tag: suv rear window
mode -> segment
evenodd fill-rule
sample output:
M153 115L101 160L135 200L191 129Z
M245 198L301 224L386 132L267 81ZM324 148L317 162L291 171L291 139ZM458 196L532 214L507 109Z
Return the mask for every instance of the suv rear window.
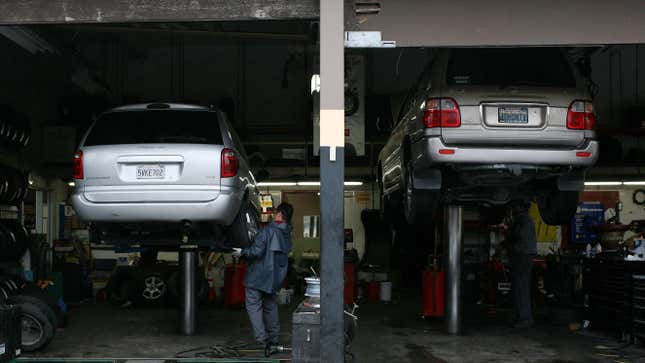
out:
M561 87L575 87L576 83L571 69L562 52L557 48L465 48L452 50L447 72L447 83L451 85L485 85L516 86Z
M90 132L84 144L86 146L114 145L119 144L160 143L219 144L223 144L217 113L205 111L169 110L143 110L141 111L126 111L106 113L98 120Z

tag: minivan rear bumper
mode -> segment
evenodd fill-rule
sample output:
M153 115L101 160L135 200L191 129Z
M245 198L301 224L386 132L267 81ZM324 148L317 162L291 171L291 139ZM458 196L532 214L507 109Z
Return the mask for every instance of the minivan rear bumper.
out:
M434 164L457 163L482 164L507 164L552 165L586 167L594 165L598 158L599 143L595 140L587 140L582 147L570 149L527 148L509 147L453 146L444 144L440 137L426 137L419 143L424 152L415 155L423 155L421 159L416 161L428 165Z
M93 202L87 199L82 190L77 189L72 196L72 203L77 214L83 221L100 222L179 222L184 220L195 221L208 221L227 226L232 223L239 210L243 197L243 192L236 188L222 188L215 199L205 202L190 202L182 201L170 202L166 201L158 202Z

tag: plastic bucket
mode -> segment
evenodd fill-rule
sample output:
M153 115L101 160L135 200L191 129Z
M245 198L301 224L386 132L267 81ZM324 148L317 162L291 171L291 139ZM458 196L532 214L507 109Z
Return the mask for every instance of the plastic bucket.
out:
M380 301L386 302L390 302L392 298L392 282L388 281L384 281L380 283Z

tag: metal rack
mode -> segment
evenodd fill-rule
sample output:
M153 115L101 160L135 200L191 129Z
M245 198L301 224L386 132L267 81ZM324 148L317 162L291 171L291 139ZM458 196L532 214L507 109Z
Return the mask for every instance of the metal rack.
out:
M585 264L585 289L589 298L588 303L587 319L591 321L592 327L608 329L618 332L625 340L631 340L635 337L645 341L645 261L625 261L616 257L614 258L598 258L587 260Z
M645 274L634 274L631 276L632 280L632 322L633 336L645 342Z

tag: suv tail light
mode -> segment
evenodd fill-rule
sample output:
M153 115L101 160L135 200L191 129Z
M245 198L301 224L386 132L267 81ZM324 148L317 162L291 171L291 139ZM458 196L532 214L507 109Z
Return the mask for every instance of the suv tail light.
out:
M589 101L575 100L577 101L572 102L569 108L567 116L567 128L577 130L593 130L595 126L596 119L594 111L593 104Z
M459 107L456 101L451 98L433 98L426 101L426 108L423 119L424 123L427 128L443 127L450 128L461 127L461 120Z
M83 152L80 150L74 154L73 165L73 179L80 180L84 179L83 162Z
M221 178L233 177L236 175L239 167L239 161L234 151L234 150L226 148L222 150L221 157Z

